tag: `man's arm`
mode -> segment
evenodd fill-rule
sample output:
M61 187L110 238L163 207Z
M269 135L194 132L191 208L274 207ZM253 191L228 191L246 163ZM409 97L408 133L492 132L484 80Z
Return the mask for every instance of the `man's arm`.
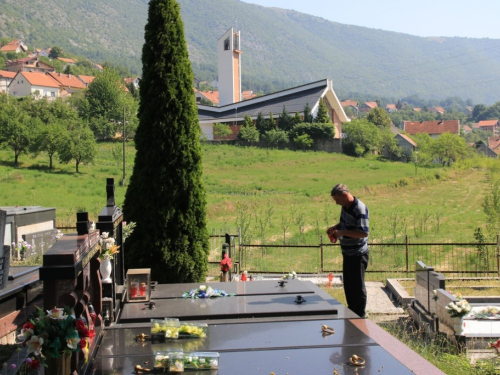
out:
M360 231L354 230L338 230L334 229L331 233L334 236L338 238L345 236L353 238L363 238L368 237L368 233Z

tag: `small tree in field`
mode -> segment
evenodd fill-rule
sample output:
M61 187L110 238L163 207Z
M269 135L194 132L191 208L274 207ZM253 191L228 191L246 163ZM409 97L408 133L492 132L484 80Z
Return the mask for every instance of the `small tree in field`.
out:
M206 199L202 178L202 155L200 141L200 130L194 93L192 88L193 78L179 5L176 0L157 0L149 2L148 20L145 29L145 41L142 53L143 72L140 88L139 122L135 138L136 153L133 173L125 195L124 214L126 220L138 224L127 240L125 268L151 268L152 277L162 283L204 282L206 277L209 239L206 223Z
M229 125L228 124L218 123L214 123L213 126L213 131L214 139L222 139L226 137L231 134L232 134L232 132Z
M63 163L68 163L73 159L75 163L76 173L79 173L79 165L82 163L92 163L97 152L97 146L94 135L92 131L86 124L79 121L69 126L67 137L63 142L59 152L59 160Z

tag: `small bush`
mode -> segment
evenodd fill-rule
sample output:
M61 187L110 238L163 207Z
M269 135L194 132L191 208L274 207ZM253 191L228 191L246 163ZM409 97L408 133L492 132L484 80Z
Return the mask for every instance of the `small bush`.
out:
M293 127L293 128L290 132L290 138L295 139L299 136L306 134L310 136L310 138L314 140L319 139L332 139L335 134L335 130L333 124L323 123L299 123Z

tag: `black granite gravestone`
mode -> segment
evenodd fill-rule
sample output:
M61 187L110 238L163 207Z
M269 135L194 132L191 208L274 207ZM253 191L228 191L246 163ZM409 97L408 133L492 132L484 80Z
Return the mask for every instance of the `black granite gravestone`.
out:
M7 245L3 245L4 241L5 230L6 218L6 212L0 209L0 270L0 290L6 286L8 280L10 264L10 247Z

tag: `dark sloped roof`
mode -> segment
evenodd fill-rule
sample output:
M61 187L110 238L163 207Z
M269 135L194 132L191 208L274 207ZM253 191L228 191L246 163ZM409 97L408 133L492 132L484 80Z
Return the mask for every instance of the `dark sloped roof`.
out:
M327 83L325 79L324 85L317 86L303 91L293 92L288 94L285 92L293 90L285 90L282 96L270 97L275 95L271 93L269 100L264 100L265 96L252 99L234 104L228 105L228 109L224 110L224 107L204 107L198 108L198 116L200 121L207 120L216 120L220 121L225 119L237 117L242 117L247 114L252 117L256 116L260 113L267 117L271 111L276 118L283 110L284 105L289 114L293 116L297 112L303 112L307 102L311 108L316 104L327 87Z

